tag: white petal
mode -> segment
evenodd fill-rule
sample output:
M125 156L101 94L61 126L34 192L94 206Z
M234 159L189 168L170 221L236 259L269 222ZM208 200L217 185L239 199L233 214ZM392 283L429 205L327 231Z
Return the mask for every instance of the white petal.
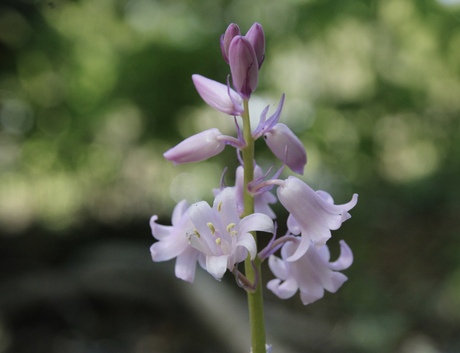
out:
M218 194L215 199L213 206L213 210L218 212L220 216L222 222L222 226L226 228L229 224L233 223L237 224L240 220L239 215L237 209L235 189L231 187L227 187Z
M253 231L261 231L271 233L273 233L274 229L273 220L268 216L264 214L259 213L255 213L248 216L244 217L241 221L238 226L238 231L240 234L247 233Z
M240 235L238 240L236 244L237 246L241 246L247 249L251 256L251 260L255 260L254 259L257 253L257 247L253 236L249 233L245 233Z
M189 246L186 241L181 241L175 237L171 236L170 238L166 238L153 244L150 248L152 260L156 262L166 261L172 259L180 254Z
M276 277L281 279L282 280L286 280L289 276L289 272L287 264L281 259L273 255L272 254L269 258L269 265L270 269L275 276Z
M180 221L188 208L188 204L186 200L183 200L179 202L175 207L172 214L172 223L173 225L177 225Z
M298 287L296 283L293 279L289 279L283 282L281 284L279 279L275 279L270 281L267 283L267 288L270 290L280 298L283 299L287 299L291 297L297 292L298 288Z
M327 287L324 288L330 292L335 293L343 284L348 278L343 274L339 272L333 272L331 278L331 285Z
M292 262L296 261L304 255L308 250L311 244L311 242L310 237L302 235L300 241L296 249L292 255L286 258L286 261Z
M215 279L220 280L223 276L225 273L227 269L227 263L228 255L223 255L221 256L207 256L206 259L206 269Z
M350 248L345 242L346 241L341 240L340 243L340 255L338 259L334 262L329 263L329 268L333 270L343 270L349 268L353 262L353 254Z
M175 267L175 273L176 277L183 280L188 282L193 283L195 275L196 265L197 260L198 252L191 248L190 247L179 256L177 257Z
M324 296L324 290L321 288L323 287L318 287L320 291L312 293L310 292L301 292L300 295L302 302L305 305L307 305L316 301L320 299Z

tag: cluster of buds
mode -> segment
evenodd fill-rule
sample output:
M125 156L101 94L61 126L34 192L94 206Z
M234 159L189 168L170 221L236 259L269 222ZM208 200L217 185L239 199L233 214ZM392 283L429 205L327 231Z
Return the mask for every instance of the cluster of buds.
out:
M235 186L230 187L223 184L214 191L214 201L212 206L202 200L189 206L185 200L178 203L173 212L171 226L157 224L158 216L152 216L150 223L153 236L157 241L150 247L153 262L176 259L175 275L184 281L193 282L197 263L217 280L221 279L228 270L236 276L238 284L250 292L258 283L251 283L239 269L238 264L249 258L261 262L267 259L275 279L268 282L267 288L280 298L287 299L299 291L303 304L309 304L323 297L325 290L335 293L348 278L339 272L349 267L353 260L352 252L344 241L340 242L341 251L338 260L331 262L327 243L332 231L338 229L350 216L349 212L357 203L356 193L347 204L336 205L328 192L314 190L298 177L290 176L285 179L280 178L284 167L290 168L294 173L303 174L307 161L307 155L303 144L287 125L279 122L285 98L283 93L275 113L268 117L268 105L260 114L260 119L256 128L249 132L242 131L239 119L249 119L247 104L258 83L258 75L265 58L265 36L261 25L257 22L242 36L239 27L232 23L221 37L220 42L223 58L230 68L231 78L224 84L196 74L191 76L198 93L209 106L223 113L234 117L236 136L223 135L217 128L211 128L186 139L165 153L163 157L176 164L202 161L220 154L228 144L236 149L238 158L258 138L263 137L268 147L283 164L271 178L258 166L255 159L246 164L239 158L241 165L237 168ZM289 213L286 227L288 231L280 237L277 233L276 216L271 207L278 200ZM271 242L260 251L252 233L257 231L271 234ZM254 213L248 214L244 209L244 199L248 193L253 200ZM244 168L253 168L253 180L245 180ZM276 196L271 191L276 188ZM275 255L279 250L281 257Z

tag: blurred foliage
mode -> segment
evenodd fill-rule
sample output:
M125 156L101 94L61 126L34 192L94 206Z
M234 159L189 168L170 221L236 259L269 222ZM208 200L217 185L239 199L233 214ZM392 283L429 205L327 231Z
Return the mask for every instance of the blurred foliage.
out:
M329 190L341 203L354 191L361 195L352 219L335 236L345 238L355 251L355 265L347 273L351 279L335 302L332 296L308 308L311 316L335 309L349 319L345 330L362 352L434 352L460 349L452 327L460 325L460 232L458 222L460 207L460 123L460 6L458 1L412 0L286 0L282 1L170 0L55 0L41 1L11 0L0 4L0 227L3 234L19 236L36 227L59 234L92 222L115 225L146 221L153 212L167 219L175 202L185 197L192 202L213 197L209 186L218 187L222 168L234 165L234 152L227 149L221 159L214 158L204 163L175 167L163 160L162 153L186 137L207 128L218 127L224 132L234 133L233 120L206 107L194 89L190 77L194 72L224 82L229 70L221 58L218 40L229 22L237 22L244 32L255 20L263 24L267 38L266 58L252 107L255 120L267 103L274 110L283 91L287 97L281 120L291 126L306 145L309 159L304 179L314 187ZM260 156L259 163L267 167L274 162L262 143L257 145Z

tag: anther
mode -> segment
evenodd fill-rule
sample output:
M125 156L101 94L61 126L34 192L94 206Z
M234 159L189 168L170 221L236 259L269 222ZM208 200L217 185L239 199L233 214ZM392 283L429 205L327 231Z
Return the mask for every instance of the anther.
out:
M210 222L208 222L207 225L210 230L211 230L211 234L214 234L215 233L215 229L214 225Z

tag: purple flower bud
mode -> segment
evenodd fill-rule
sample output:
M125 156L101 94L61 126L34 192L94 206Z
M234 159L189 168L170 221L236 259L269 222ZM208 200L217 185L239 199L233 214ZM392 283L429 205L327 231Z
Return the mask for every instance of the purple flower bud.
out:
M264 138L268 146L275 155L278 158L284 162L290 169L299 174L303 174L307 159L306 151L302 143L292 131L284 124L278 123L270 130L264 134Z
M250 41L253 46L257 59L258 65L259 70L264 60L265 54L264 55L265 49L265 38L263 29L260 24L256 22L251 27L247 33L245 37Z
M241 96L232 89L225 85L197 74L191 75L195 86L202 99L213 108L226 114L237 116L241 115L244 111Z
M249 99L252 92L256 89L258 82L258 63L255 51L253 46L249 40L242 36L236 36L232 41L229 48L229 61L233 85L236 91L241 95L243 99Z
M233 23L228 26L228 27L224 34L221 35L220 40L220 44L223 57L227 64L229 64L229 60L228 56L229 48L231 42L234 37L241 34L239 27L235 24Z
M164 157L175 164L180 164L185 163L202 161L214 156L222 152L226 145L225 136L215 127L192 136L186 139L171 149L164 153Z

